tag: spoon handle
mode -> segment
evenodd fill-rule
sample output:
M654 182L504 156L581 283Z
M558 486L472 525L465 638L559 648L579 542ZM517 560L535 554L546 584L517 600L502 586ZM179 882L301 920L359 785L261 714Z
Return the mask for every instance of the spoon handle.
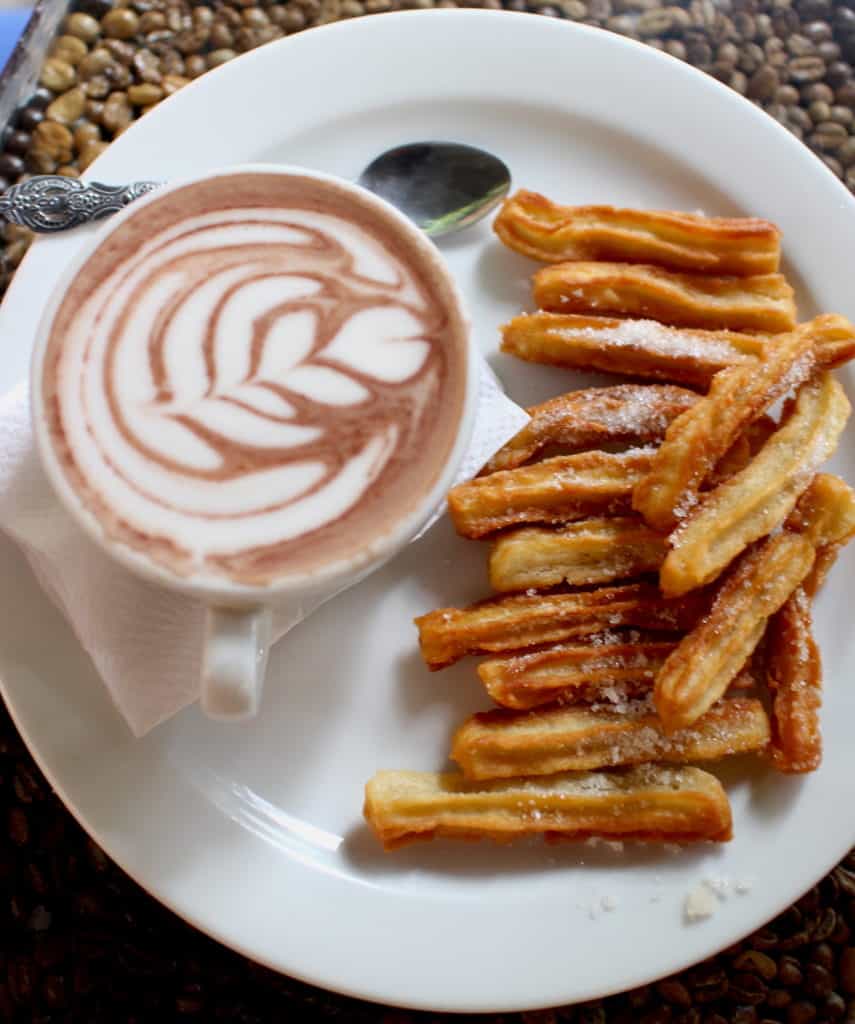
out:
M32 177L0 194L0 217L38 233L53 233L66 230L117 212L134 200L160 186L158 182L143 181L121 186L111 186L95 182L86 182L57 175L44 175Z

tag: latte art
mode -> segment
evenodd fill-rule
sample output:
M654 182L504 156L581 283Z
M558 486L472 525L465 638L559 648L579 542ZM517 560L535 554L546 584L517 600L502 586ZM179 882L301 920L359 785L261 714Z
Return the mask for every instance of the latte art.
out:
M52 417L53 436L73 487L110 536L147 553L176 572L214 574L256 584L345 557L407 513L434 483L455 439L438 410L456 425L461 401L462 325L449 322L448 306L428 268L365 212L311 196L318 184L306 179L305 188L250 176L211 180L187 193L173 192L124 223L82 268L54 320L43 385Z

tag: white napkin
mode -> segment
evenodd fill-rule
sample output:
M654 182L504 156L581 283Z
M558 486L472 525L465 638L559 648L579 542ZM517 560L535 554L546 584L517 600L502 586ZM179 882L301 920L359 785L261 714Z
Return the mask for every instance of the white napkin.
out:
M27 384L23 383L0 398L0 528L22 548L40 584L68 620L133 733L139 737L198 698L204 615L200 602L141 580L117 564L86 537L58 502L40 466L32 435ZM472 477L495 451L524 425L529 416L506 397L485 360L481 360L478 407L472 441L454 482ZM293 623L293 619L274 622L274 637L278 640ZM437 509L429 525L441 516L443 507ZM304 611L308 615L318 604Z

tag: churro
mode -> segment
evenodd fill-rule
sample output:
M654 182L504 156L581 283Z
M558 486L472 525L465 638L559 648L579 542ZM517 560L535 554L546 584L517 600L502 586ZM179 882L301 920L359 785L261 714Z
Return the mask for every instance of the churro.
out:
M816 557L813 569L802 585L811 598L819 589L837 558L839 552L855 535L855 493L850 486L838 477L825 473L816 475L785 524L785 528L802 533L810 539L816 548Z
M822 670L819 650L813 638L810 599L803 587L798 587L781 608L769 621L766 632L767 682L772 695L771 735L770 754L773 765L781 772L802 773L813 771L819 766L822 756L822 740L819 719L821 703Z
M692 628L709 607L709 594L696 591L678 599L664 598L656 585L636 583L621 586L603 587L575 593L529 594L489 599L465 608L441 608L416 618L422 657L430 670L438 670L454 663L466 655L514 651L537 645L562 642L600 633L605 629L627 627L666 631L682 631Z
M659 718L648 709L638 714L579 707L556 708L524 712L499 709L475 714L458 729L452 741L451 758L459 765L466 778L475 780L537 775L631 765L652 762L684 764L694 761L713 761L729 756L766 749L770 736L769 720L759 699L737 698L720 701L689 727L665 736Z
M695 403L698 397L694 392L674 385L646 385L625 384L609 387L588 388L562 395L527 410L531 418L525 427L492 457L481 471L481 475L517 468L550 449L561 449L562 453L621 444L641 445L661 439L672 420Z
M657 710L668 734L691 725L717 701L752 654L763 634L767 619L778 610L809 573L814 561L814 548L810 540L800 534L784 531L768 538L741 556L718 591L710 611L668 657L655 682L654 695Z
M798 328L765 348L762 358L755 364L730 367L715 374L708 394L675 419L668 428L664 440L655 453L649 473L635 486L632 505L653 528L668 532L679 522L679 517L694 505L701 487L724 456L738 440L745 428L792 388L800 386L815 367L810 333Z
M576 587L635 577L659 569L666 555L666 538L636 518L616 517L587 519L555 529L524 527L510 531L495 541L489 556L489 575L492 588L499 593L534 588L546 588L565 583Z
M501 350L527 361L583 370L594 370L664 381L671 381L702 389L708 388L714 374L727 367L748 363L761 356L770 340L761 336L729 331L714 331L668 327L651 320L624 320L604 317L540 312L517 316L502 328ZM817 365L825 369L839 367L855 357L855 327L844 317L828 313L800 326L809 330Z
M579 313L613 316L646 317L675 326L775 333L793 330L796 325L796 310L792 288L781 274L768 274L749 277L715 277L699 274L672 273L659 267L636 264L593 262L568 262L545 267L533 276L534 301L543 310L562 313Z
M669 211L643 211L603 205L573 207L560 205L535 192L520 190L505 201L493 225L497 235L509 248L543 262L559 262L569 260L608 260L657 264L671 269L732 275L767 274L778 270L780 256L780 232L774 224L757 218L723 218Z
M668 539L671 546L660 571L660 584L665 594L678 595L712 580L749 544L771 532L785 520L808 485L817 468L834 450L848 418L850 407L839 383L825 372L804 385L779 428L768 440L746 468L707 494L694 512Z
M658 635L641 637L634 630L630 635L612 632L594 634L583 641L553 645L545 649L486 659L478 667L478 674L491 698L504 707L521 710L557 701L609 700L614 694L631 698L650 691L655 677L668 655L675 649L677 641Z
M456 486L448 493L448 508L456 531L463 537L478 538L502 528L523 523L558 523L600 515L630 514L633 489L649 472L653 456L653 449L636 449L620 453L594 451L554 457L534 464L479 477Z
M454 773L379 771L365 786L364 817L388 850L419 838L447 837L506 841L523 836L542 834L551 839L584 839L592 836L684 842L699 840L729 841L733 832L730 806L719 780L698 768L647 766L606 773L568 773L547 778L502 780L475 784Z

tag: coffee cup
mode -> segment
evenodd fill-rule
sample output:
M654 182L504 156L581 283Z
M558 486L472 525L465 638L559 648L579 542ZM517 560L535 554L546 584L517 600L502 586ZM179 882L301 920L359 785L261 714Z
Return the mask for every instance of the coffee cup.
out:
M298 167L252 165L219 170L157 189L105 223L72 262L50 299L40 324L31 369L32 414L37 447L47 476L64 507L91 539L120 565L157 585L190 594L207 607L200 700L207 715L224 719L248 718L258 710L274 618L290 627L330 596L354 584L391 558L417 534L441 503L469 442L478 395L468 319L458 290L433 243L391 205L350 182Z

